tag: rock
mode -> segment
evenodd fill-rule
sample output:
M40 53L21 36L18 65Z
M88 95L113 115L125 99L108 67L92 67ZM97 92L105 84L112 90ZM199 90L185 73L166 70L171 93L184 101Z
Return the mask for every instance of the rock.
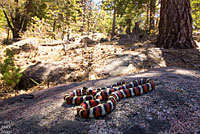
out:
M9 105L13 104L17 102L19 103L24 101L25 100L30 99L34 99L34 95L30 94L22 94L17 96L4 101L0 102L0 107L4 106L5 105Z
M34 92L31 94L35 97L29 97L23 101L18 101L17 96L6 101L0 101L0 127L10 133L14 132L15 134L30 133L52 133L72 134L77 133L82 134L88 132L88 134L93 134L102 132L124 133L147 134L180 133L199 133L199 111L200 107L199 103L200 93L199 95L200 71L171 67L161 68L149 70L145 72L116 77L112 77L78 83L74 83L58 86L51 88ZM66 104L63 99L64 93L85 87L98 87L107 86L117 82L125 80L129 82L144 77L154 79L156 85L156 89L149 93L120 100L114 111L102 117L95 119L83 119L77 116L76 115L76 106ZM175 108L167 107L171 96L165 95L166 91L170 94L177 94L177 97L184 99L186 103ZM186 94L182 93L176 93L175 90L182 88ZM165 112L166 110L170 110L170 112ZM152 119L148 119L149 115ZM6 125L9 127L5 129Z
M193 35L194 40L197 40L195 41L200 42L200 32L194 32Z
M110 41L106 38L101 38L100 41L100 43L106 42Z
M135 70L137 66L138 67L140 63L143 63L146 59L147 57L143 54L133 53L135 54L126 54L118 56L114 58L108 59L102 67L97 69L100 74L108 73L110 77L111 76L117 76L125 74L129 74L129 71L134 70Z
M65 75L66 74L70 72L71 71L63 67L63 65L59 65L50 63L43 63L39 62L27 68L23 73L23 75L16 87L16 89L27 89L32 87L43 82L51 82L62 83L66 82Z
M116 41L120 39L116 36L115 35L112 39L111 37L111 41Z
M92 40L88 37L83 37L80 41L80 43L83 43L89 45L90 44L94 44L96 42Z
M121 45L133 43L134 41L131 36L132 35L126 34L120 34L122 35L118 35L120 36L119 43Z
M67 40L54 40L53 42L49 43L45 43L39 44L42 46L56 46L65 44L69 44L71 43Z
M129 36L129 34L121 34L120 37L119 44L123 45L126 44L130 44L138 41L145 40L146 40L148 36L148 32L144 30L139 27L139 23L137 22L136 21L135 26L132 30L132 32Z
M32 50L37 49L37 48L39 45L38 39L36 38L27 38L16 42L11 45L10 44L7 48L12 50L17 54L18 54L22 51L28 51Z
M148 36L148 32L147 31L140 28L139 26L139 22L135 22L135 26L132 30L132 35L131 33L132 40L137 41L146 40Z
M1 39L3 40L3 44L8 45L12 44L12 40L3 39L5 40Z

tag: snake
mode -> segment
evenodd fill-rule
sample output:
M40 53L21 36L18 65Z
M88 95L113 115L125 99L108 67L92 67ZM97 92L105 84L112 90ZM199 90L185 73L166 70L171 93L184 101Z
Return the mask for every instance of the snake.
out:
M78 105L77 110L77 115L83 118L97 118L105 115L112 112L116 107L117 104L121 99L130 97L135 96L141 95L145 93L149 92L155 89L155 84L153 80L146 78L142 78L138 80L134 80L128 83L124 81L119 82L112 84L114 85L104 87L96 88L90 88L84 87L80 89L74 90L64 95L64 100L67 104L71 104Z

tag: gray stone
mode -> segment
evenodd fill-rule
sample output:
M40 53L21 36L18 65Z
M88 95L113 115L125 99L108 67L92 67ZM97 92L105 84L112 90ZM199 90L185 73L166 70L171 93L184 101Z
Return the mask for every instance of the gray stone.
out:
M131 36L132 35L126 34L120 34L122 35L118 35L120 36L119 43L121 45L133 43L134 41Z
M100 41L100 43L106 42L110 41L106 38L101 38Z
M126 54L118 56L114 58L112 58L107 61L106 62L104 66L103 65L99 72L109 74L111 76L117 76L121 75L127 71L130 67L130 66L134 67L135 66L139 66L136 64L141 63L147 58L145 56L141 55L137 55L137 53L133 54L135 55L131 54Z
M96 42L92 40L88 37L83 37L80 41L80 43L89 44L94 44Z
M38 48L39 44L39 42L37 38L25 38L27 39L23 39L12 44L7 47L7 48L12 50L17 54L18 54L22 51L28 51L33 50Z
M66 74L70 72L70 69L65 68L61 65L49 63L43 63L39 62L34 65L30 66L22 73L23 75L16 87L18 89L27 89L37 85L43 82L51 82L62 83L66 81L65 77L65 73Z
M173 100L178 97L187 101L191 106L187 109L185 105L181 105L176 109L172 109L175 114L179 111L182 116L179 117L179 121L192 121L193 125L188 126L184 125L180 129L188 132L184 133L197 133L199 129L199 120L194 110L198 111L200 108L199 102L200 94L196 94L196 98L190 94L199 91L200 75L200 71L184 69L180 68L168 67L166 68L153 69L142 73L133 74L126 76L104 78L104 79L89 81L78 83L73 83L59 86L43 90L37 91L31 94L35 97L23 101L10 103L12 104L2 103L5 105L0 105L0 129L7 122L9 126L9 131L16 134L29 133L47 133L51 134L58 133L66 134L81 133L86 133L93 129L92 133L98 133L100 129L107 130L112 129L122 133L149 134L170 133L171 129L174 125L170 125L170 122L176 122L180 124L177 119L174 114L170 115L166 112L162 112L163 108L166 110L171 107L167 107L166 103L170 100ZM116 82L124 80L129 82L135 79L144 78L142 77L152 78L155 82L156 86L156 90L149 93L148 94L130 98L122 99L117 105L116 109L112 112L103 117L96 119L83 119L76 116L76 106L66 104L63 99L64 93L85 87L100 87L110 85ZM166 90L174 93L177 86L178 84L182 88L189 85L185 90L189 95L180 94L174 96L170 99L171 95L170 94L166 95L165 92L160 93L160 90ZM155 112L159 112L165 117L170 117L170 121L161 119ZM153 118L150 120L146 118L148 113ZM173 133L179 133L179 130L174 128ZM190 79L188 80L183 76L187 75ZM185 85L181 85L181 81L185 81ZM158 86L157 85L160 81L164 82ZM136 112L137 112L137 115L129 116ZM174 75L178 77L171 78L171 75ZM196 106L191 105L195 101ZM155 99L157 103L152 103ZM187 115L189 116L187 118L183 117ZM102 121L104 125L100 125ZM123 100L130 100L126 102ZM124 105L128 103L131 105ZM11 98L7 100L14 99Z

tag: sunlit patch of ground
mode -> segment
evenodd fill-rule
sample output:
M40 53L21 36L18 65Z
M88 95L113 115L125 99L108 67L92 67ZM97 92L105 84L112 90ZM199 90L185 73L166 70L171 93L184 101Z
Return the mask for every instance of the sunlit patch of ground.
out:
M136 54L142 58L144 58L144 62L142 64L138 63L137 66L130 65L126 71L121 74L125 75L133 73L141 72L145 71L149 69L170 66L174 66L178 67L196 69L200 69L200 49L196 49L178 50L165 50L158 48L156 48L154 44L149 41L141 42L136 43L127 45L120 45L115 41L112 42L100 43L93 45L88 46L77 42L70 44L61 45L53 46L38 46L38 48L27 52L22 52L15 55L15 61L16 65L21 67L22 71L28 67L37 63L37 62L61 64L66 67L73 68L71 69L75 70L68 74L69 80L65 83L74 81L77 82L98 79L102 78L109 77L109 74L102 74L98 72L98 68L101 68L109 59L114 58L120 55L131 54ZM4 86L0 85L0 100L20 94L29 93L40 90L57 85L53 83L45 84L47 83L42 83L26 91L22 90L18 91L12 90L7 90ZM2 61L2 52L5 47L0 45L1 52L0 56ZM200 42L197 43L200 48Z
M198 47L197 49L200 51L200 42L195 41L197 42L196 43Z

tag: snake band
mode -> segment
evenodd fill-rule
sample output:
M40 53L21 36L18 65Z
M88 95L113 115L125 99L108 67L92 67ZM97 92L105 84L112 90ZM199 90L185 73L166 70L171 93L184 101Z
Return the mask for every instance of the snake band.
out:
M143 78L139 80L130 81L132 82L127 83L124 81L116 83L110 86L99 88L90 88L84 87L81 89L75 90L68 93L64 95L64 99L68 105L69 104L79 105L77 109L77 115L78 115L83 118L96 118L107 114L114 110L118 102L122 99L127 97L136 96L146 93L155 89L155 84L152 80L145 78ZM104 103L102 102L107 101Z

